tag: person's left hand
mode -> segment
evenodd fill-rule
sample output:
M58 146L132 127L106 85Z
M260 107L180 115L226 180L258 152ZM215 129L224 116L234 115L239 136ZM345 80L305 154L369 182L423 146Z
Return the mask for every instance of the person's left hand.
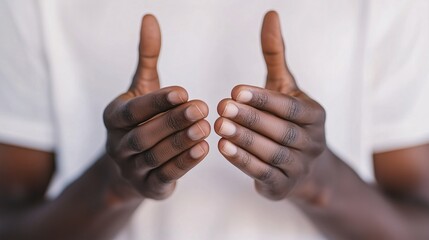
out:
M323 107L300 90L287 66L285 58L285 50L280 28L280 22L277 13L269 12L265 17L261 34L262 47L268 72L267 76L266 89L247 85L236 86L231 93L232 99L223 99L218 106L218 111L220 115L215 124L215 131L222 137L219 142L219 150L230 162L255 180L255 186L258 192L269 199L278 200L285 198L308 173L312 163L326 149L324 125L325 121L325 112Z

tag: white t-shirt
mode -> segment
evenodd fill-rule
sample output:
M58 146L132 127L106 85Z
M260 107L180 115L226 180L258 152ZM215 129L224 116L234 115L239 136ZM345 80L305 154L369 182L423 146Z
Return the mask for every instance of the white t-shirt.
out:
M329 146L367 181L373 180L371 153L429 142L429 111L426 105L429 98L429 0L383 0L373 1L351 0L300 1L286 0L247 1L241 0L44 0L1 0L0 8L0 142L57 152L57 171L49 191L51 197L58 195L66 185L82 174L104 150L106 135L102 120L102 111L107 104L129 86L137 61L137 49L141 17L146 13L153 13L158 17L163 35L162 50L159 68L162 86L179 85L187 89L191 98L199 98L207 102L212 111L208 118L212 123L216 118L216 105L221 98L229 97L231 88L240 83L263 86L265 77L265 68L260 47L259 34L263 16L268 9L275 9L280 13L287 50L287 59L300 87L327 109L327 138ZM218 153L216 146L217 136L213 133L208 140L211 145L211 152L203 162L181 179L173 196L162 202L146 201L138 210L130 223L117 239L322 239L304 216L288 202L271 202L258 195L253 189L253 181L230 164Z

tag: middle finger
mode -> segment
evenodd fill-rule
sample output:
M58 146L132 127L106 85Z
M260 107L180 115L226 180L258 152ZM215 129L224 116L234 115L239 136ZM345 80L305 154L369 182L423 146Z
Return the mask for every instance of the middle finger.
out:
M305 149L310 143L310 138L305 130L298 125L290 121L287 121L276 116L247 105L239 103L229 99L225 99L219 103L218 111L221 116L229 119L239 124L271 139L279 144L301 150Z
M208 116L208 107L203 101L190 101L150 120L133 129L124 136L119 146L119 148L122 153L123 157L127 157L139 153L143 152L151 148L168 136L178 131L181 131L195 122Z
M283 146L262 135L235 123L225 118L219 118L215 124L215 130L219 135L252 154L265 162L282 170L284 174L291 177L299 174L304 166L303 162L298 160L298 151L294 149Z

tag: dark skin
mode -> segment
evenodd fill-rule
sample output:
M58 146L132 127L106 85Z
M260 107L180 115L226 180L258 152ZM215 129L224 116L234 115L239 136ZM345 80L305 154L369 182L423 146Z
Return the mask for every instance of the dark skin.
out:
M374 154L375 175L379 186L371 186L361 180L354 171L333 153L326 144L324 126L326 114L322 106L302 91L298 86L286 63L284 42L281 34L279 16L274 12L270 12L265 16L261 37L261 41L268 74L265 88L244 85L236 86L231 93L231 98L222 100L218 106L219 117L215 124L215 131L222 137L219 143L219 149L226 159L255 180L255 187L258 192L269 199L278 200L290 199L301 208L329 239L429 239L429 144L388 152Z
M127 222L139 205L146 199L164 199L172 194L178 179L204 159L210 149L204 139L210 134L210 124L204 119L208 113L208 106L200 100L188 101L188 95L184 88L176 87L160 88L157 70L157 62L161 45L161 37L158 22L151 14L143 17L139 50L139 63L130 89L112 101L105 109L104 120L108 134L106 152L83 175L64 190L59 197L49 201L44 197L55 168L55 158L53 153L43 152L0 144L0 239L112 239Z
M117 164L123 177L128 180L143 197L160 200L166 198L172 194L177 180L198 163L207 155L209 147L204 140L210 133L210 124L204 119L208 114L208 106L203 101L197 100L188 101L188 95L185 89L178 87L168 87L160 89L157 67L157 62L161 46L161 35L159 26L155 17L148 15L143 19L141 39L139 50L140 59L137 70L129 90L111 102L104 111L104 121L108 132L107 147L107 152Z
M299 206L329 239L428 239L429 206L429 144L388 152L374 154L374 165L378 186L371 186L364 182L340 159L331 152L325 141L324 130L325 112L322 107L299 89L285 62L284 47L277 14L271 11L265 18L262 33L262 44L268 71L266 89L241 84L232 90L232 98L219 102L218 111L221 116L215 123L215 130L222 138L219 142L219 149L226 159L254 179L256 190L265 197L275 200L289 199ZM110 239L124 226L134 211L146 198L163 199L171 195L177 180L204 158L208 152L208 145L204 140L210 132L209 123L204 119L208 113L207 104L198 100L189 101L185 89L178 87L160 88L156 66L160 48L160 33L158 24L153 16L146 16L142 24L139 65L130 89L113 101L105 110L104 119L108 133L107 152L77 180L67 187L57 199L47 200L44 196L52 175L55 170L55 155L51 153L0 144L0 239ZM254 147L261 144L267 146L262 149Z

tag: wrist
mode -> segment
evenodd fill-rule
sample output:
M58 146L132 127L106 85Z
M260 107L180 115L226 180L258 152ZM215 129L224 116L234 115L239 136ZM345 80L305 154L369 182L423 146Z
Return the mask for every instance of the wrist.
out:
M338 163L340 160L326 147L324 151L315 159L313 164L310 167L308 174L298 181L298 183L291 194L291 201L297 202L315 207L326 207L331 201L333 197L335 188L335 180L337 180L339 164Z
M141 194L139 194L131 184L131 183L121 176L120 171L113 159L112 159L105 153L99 160L100 167L99 176L105 181L106 185L106 200L108 205L114 205L121 204L129 202L135 202L140 203L144 199Z

